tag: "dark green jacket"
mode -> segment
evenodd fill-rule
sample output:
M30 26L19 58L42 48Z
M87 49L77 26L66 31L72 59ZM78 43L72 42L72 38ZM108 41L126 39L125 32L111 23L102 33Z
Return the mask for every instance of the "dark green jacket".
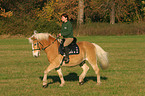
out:
M71 25L70 21L66 21L68 22L62 24L61 35L65 38L73 38L73 32L72 23Z

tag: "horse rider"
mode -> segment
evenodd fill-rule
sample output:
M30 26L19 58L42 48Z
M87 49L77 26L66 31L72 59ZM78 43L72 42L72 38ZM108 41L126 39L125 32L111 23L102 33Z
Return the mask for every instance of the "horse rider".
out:
M69 50L68 45L71 44L72 40L73 42L73 36L74 38L73 33L73 29L72 25L69 20L69 18L67 14L62 14L61 17L62 22L63 22L62 26L61 31L58 35L59 36L63 36L63 39L65 39L64 46L65 53L64 51L65 55L65 58L64 59L66 64L69 63Z

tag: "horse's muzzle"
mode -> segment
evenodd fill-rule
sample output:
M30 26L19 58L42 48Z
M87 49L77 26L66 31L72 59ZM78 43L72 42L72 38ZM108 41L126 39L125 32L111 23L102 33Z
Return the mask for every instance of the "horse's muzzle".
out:
M36 58L40 56L40 52L36 53L33 53L33 57L37 57Z

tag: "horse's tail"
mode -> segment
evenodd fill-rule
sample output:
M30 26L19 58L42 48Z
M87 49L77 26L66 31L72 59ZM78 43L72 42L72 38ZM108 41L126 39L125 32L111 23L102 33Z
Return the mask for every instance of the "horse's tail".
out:
M103 69L107 69L109 67L109 63L108 59L107 52L106 52L98 45L94 43L92 43L96 48L96 54L100 63L101 68Z

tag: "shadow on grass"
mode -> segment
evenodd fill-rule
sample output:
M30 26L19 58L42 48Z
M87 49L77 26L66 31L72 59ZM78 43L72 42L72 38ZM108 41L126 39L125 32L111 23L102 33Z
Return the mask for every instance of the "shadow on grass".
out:
M79 76L75 73L69 73L68 75L64 76L64 80L67 81L79 81ZM60 80L59 76L48 76L47 79L52 79L53 82L49 82L48 84L52 84L58 82L60 82ZM93 80L95 83L97 80L96 76L86 76L84 79L84 83L90 81L88 80ZM102 79L100 80L106 80L109 78L105 77L101 77L103 76L99 77ZM38 77L41 79L39 80L43 80L43 76Z

